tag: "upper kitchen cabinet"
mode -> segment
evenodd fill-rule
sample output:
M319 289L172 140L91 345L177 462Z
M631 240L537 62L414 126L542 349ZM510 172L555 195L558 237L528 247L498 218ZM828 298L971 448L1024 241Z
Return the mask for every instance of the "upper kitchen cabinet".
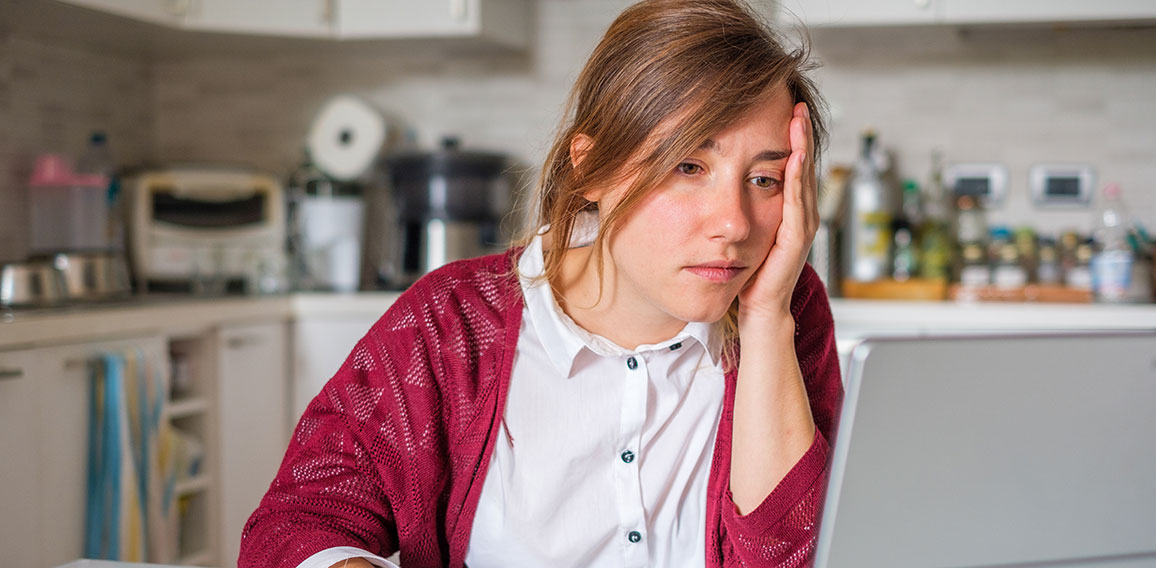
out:
M1156 3L1151 0L1103 0L1092 2L1085 0L952 0L944 2L943 17L946 22L959 24L976 23L1057 22L1102 22L1156 19Z
M163 0L167 2L178 2L186 5L184 27L201 31L224 32L250 34L325 38L331 35L335 0Z
M192 0L57 0L57 1L143 21L172 26L180 26Z
M811 27L824 27L886 25L910 25L935 23L942 8L943 0L780 0L778 17L781 22L789 24L801 22Z
M147 22L199 31L298 37L329 37L332 32L332 17L336 0L82 0L58 0L63 2Z
M1145 20L1156 20L1156 3L1151 0L1102 0L1096 3L1080 0L780 0L777 17L780 22L788 24L801 22L811 27L897 26L931 24L953 24L1082 23Z
M165 26L203 32L222 32L241 35L352 40L421 39L450 38L481 41L503 47L520 49L528 46L530 37L531 0L168 0L56 0L61 2Z
M479 38L508 47L523 48L528 46L531 10L527 0L430 0L419 2L408 0L340 0L336 21L336 34L339 39L361 39L391 37L406 38L436 37Z

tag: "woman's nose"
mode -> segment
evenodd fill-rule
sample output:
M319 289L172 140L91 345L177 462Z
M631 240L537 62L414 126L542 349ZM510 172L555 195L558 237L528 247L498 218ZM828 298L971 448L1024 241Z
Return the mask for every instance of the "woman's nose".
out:
M751 226L748 204L741 183L732 182L711 192L707 202L704 206L707 215L706 224L710 239L715 240L722 240L728 242L736 242L744 240L749 236Z

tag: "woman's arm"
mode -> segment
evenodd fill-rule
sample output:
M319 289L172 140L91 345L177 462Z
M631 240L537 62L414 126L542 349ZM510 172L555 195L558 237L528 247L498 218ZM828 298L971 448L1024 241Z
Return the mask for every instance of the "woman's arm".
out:
M791 300L809 248L818 225L816 185L813 164L810 114L805 104L797 103L789 127L792 153L785 170L783 217L773 247L752 283L740 294L738 327L742 351L735 396L730 483L733 500L740 514L748 514L762 503L812 445L815 435L815 423L796 353L794 318L791 311Z

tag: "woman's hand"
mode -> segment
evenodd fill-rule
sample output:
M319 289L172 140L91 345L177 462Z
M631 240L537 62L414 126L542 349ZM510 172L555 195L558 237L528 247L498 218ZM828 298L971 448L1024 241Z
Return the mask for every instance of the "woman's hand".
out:
M739 320L781 318L785 314L789 314L791 297L819 224L816 175L814 170L812 124L806 102L795 103L789 129L791 149L784 175L784 195L782 221L778 229L776 239L766 258L749 283L739 294Z
M747 514L764 501L813 443L815 427L804 382L795 351L794 335L795 327L789 304L818 225L817 193L812 154L813 139L809 111L804 103L796 103L788 129L791 148L785 171L782 221L778 229L775 242L750 283L739 294L738 330L742 349L735 397L730 484L735 506L741 514Z

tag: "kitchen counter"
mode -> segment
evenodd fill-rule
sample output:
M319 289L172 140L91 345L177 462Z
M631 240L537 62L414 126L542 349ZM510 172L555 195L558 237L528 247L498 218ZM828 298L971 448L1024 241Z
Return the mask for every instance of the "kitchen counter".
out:
M400 292L365 292L353 294L301 293L274 296L206 298L158 295L131 301L60 308L0 312L0 347L13 347L121 336L161 331L197 333L220 323L310 317L372 316L383 313L398 296ZM1156 304L1132 305L972 303L854 300L831 299L840 351L848 349L861 338L873 335L910 335L954 333L1121 329L1156 329Z
M55 308L23 309L0 311L0 347L22 347L95 338L145 334L163 331L167 333L198 333L217 324L276 319L290 320L305 316L331 316L381 314L398 298L399 292L368 292L356 294L307 293L267 296L236 296L213 298L177 295L154 295L130 300Z
M398 298L399 292L365 292L353 294L301 293L274 296L205 298L186 296L152 296L138 300L48 309L12 310L0 313L0 347L21 346L103 336L115 336L178 329L196 332L221 322L306 317L362 316L382 313ZM841 340L876 335L904 335L933 333L1118 329L1156 329L1156 305L1048 304L972 303L853 300L831 299L837 334Z

